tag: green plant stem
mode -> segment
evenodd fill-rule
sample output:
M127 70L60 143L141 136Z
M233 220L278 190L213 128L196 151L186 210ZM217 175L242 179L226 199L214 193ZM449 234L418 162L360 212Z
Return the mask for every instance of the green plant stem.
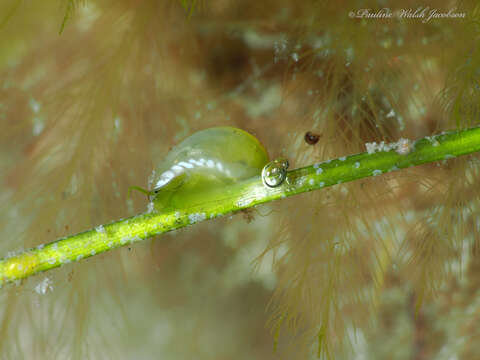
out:
M480 127L470 129L450 132L421 139L412 144L412 151L403 155L393 150L361 153L289 171L285 182L277 188L268 188L263 185L259 175L247 180L205 192L192 194L188 205L183 208L165 210L161 212L152 211L108 224L40 246L0 260L0 285L26 278L32 275L142 240L205 220L224 215L281 198L319 189L329 186L389 172L434 161L444 160L480 151Z

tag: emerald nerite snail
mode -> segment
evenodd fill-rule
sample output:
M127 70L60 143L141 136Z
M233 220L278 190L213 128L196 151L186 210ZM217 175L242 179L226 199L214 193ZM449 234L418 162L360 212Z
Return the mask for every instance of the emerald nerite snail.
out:
M284 160L275 160L271 162L265 149L255 137L243 130L231 127L215 127L196 132L173 148L154 171L152 186L153 190L149 191L136 187L131 187L148 194L156 210L167 208L181 208L194 198L198 199L198 195L215 187L220 187L258 175L262 174L263 184L268 187L277 187L285 180L288 161Z

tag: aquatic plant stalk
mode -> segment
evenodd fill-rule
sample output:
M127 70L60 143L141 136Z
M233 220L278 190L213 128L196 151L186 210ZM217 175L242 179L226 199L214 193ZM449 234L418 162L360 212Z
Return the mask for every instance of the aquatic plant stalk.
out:
M32 275L133 243L170 231L267 202L310 191L317 190L333 185L390 172L430 162L445 160L480 151L480 127L470 129L448 132L414 141L402 139L392 144L367 144L367 152L326 161L302 168L289 171L285 182L280 186L273 188L266 187L259 176L223 187L214 188L206 192L191 194L188 207L169 209L159 212L152 211L104 225L36 247L0 260L0 285L26 278Z

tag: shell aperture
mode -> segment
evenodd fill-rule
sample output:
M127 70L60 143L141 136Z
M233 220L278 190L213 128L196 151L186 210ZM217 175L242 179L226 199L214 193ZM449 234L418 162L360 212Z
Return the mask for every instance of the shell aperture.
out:
M150 199L153 203L156 210L173 207L183 207L193 195L216 187L228 185L260 174L263 168L269 161L267 152L258 140L250 134L240 129L231 127L213 127L194 133L173 148L155 170L153 189L150 193Z

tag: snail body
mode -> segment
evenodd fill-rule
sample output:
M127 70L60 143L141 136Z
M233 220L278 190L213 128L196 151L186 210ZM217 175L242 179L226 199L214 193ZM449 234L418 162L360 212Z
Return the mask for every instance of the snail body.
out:
M153 182L153 190L147 192L156 209L173 208L184 206L194 194L206 191L216 187L220 187L258 175L269 160L266 150L256 138L243 130L231 127L215 127L196 132L173 148L155 170Z

